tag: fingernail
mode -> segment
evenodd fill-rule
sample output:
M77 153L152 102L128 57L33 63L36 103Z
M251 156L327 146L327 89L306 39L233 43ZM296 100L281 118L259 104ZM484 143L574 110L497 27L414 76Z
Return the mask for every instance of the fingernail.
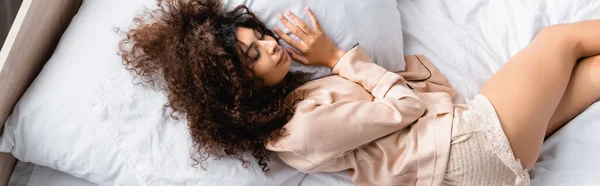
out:
M290 16L288 15L291 15L291 11L290 10L286 10L285 14L286 12L286 15Z
M305 7L306 12L307 11L309 11L311 10L307 7Z
M278 17L279 19L283 19L283 15L281 14L279 14Z

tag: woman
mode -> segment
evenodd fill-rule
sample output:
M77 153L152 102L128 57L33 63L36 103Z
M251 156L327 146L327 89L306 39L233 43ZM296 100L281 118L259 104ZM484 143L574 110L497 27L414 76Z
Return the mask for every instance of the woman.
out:
M595 57L600 51L600 21L591 21L551 26L542 30L536 38L494 75L475 98L466 105L453 105L447 92L417 92L410 87L402 76L388 71L374 64L358 45L348 51L341 50L323 33L316 17L307 7L306 11L312 20L312 27L301 21L292 12L286 12L292 21L280 15L281 22L301 40L295 40L278 29L271 33L244 5L227 12L218 0L175 0L171 1L159 1L159 8L142 15L136 19L136 25L121 43L121 54L127 67L149 83L164 81L168 92L169 104L176 112L185 113L201 161L210 156L222 157L233 156L247 163L242 154L250 151L267 173L268 154L275 151L284 162L304 172L327 172L349 170L354 184L363 185L529 185L528 171L534 164L539 154L544 139L600 98L600 58ZM304 74L288 72L292 59L306 65L326 66L332 69L333 76L307 82ZM295 49L280 47L276 35Z

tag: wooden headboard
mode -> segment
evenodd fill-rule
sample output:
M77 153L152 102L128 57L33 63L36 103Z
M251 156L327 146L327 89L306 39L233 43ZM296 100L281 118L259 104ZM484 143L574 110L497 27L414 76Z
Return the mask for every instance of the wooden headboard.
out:
M15 19L3 46L0 52L0 129L2 129L7 118L11 113L15 105L42 68L53 52L61 36L80 7L82 0L24 0ZM0 185L7 185L15 163L15 159L9 154L0 153Z

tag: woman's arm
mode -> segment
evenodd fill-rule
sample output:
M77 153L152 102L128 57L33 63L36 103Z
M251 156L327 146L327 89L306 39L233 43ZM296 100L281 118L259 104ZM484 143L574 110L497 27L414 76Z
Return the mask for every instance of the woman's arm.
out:
M294 118L286 125L286 129L294 133L285 139L267 145L268 150L280 151L279 155L283 161L301 171L306 172L331 171L340 171L334 166L322 166L331 165L339 162L338 158L359 147L394 132L407 127L423 115L425 111L425 106L423 102L413 91L406 87L406 81L399 75L392 73L373 63L362 49L356 47L345 54L332 71L337 74L361 85L374 96L374 100L354 101L346 101L330 103L325 103L317 99L306 99L298 104Z
M356 45L348 53L336 46L333 42L321 29L317 19L309 8L305 8L313 23L314 29L308 26L294 14L287 10L286 13L293 21L293 23L283 16L279 15L280 21L302 41L297 41L276 28L275 33L279 35L284 41L300 52L300 54L290 49L288 51L293 59L305 65L310 65L325 66L332 68L332 72L350 80L360 84L376 98L381 98L386 96L388 90L385 88L374 89L377 84L381 82L383 88L402 80L401 87L405 88L406 83L400 75L390 72L372 62L366 53ZM395 90L403 88L390 87Z
M359 47L355 47L347 52L340 49L322 31L316 18L309 9L305 9L313 22L314 30L309 27L291 12L286 13L295 22L292 23L282 16L279 17L284 25L302 40L296 41L278 29L274 31L287 43L300 52L289 51L292 58L306 65L322 65L332 68L333 73L359 84L367 91L373 95L374 100L352 101L339 101L314 98L307 98L298 104L294 116L285 127L290 134L267 144L267 149L278 152L280 158L288 164L303 172L328 171L337 171L345 169L340 157L353 150L396 131L407 127L424 114L426 108L423 102L413 91L406 87L406 81L399 75L388 71L372 62L365 52Z
M333 67L332 72L358 84L362 85L364 89L371 93L376 99L381 98L399 99L397 96L403 96L407 94L411 94L417 97L412 90L407 87L406 82L403 77L395 73L388 71L382 67L372 62L372 61L364 51L358 46L356 46L340 59L338 63Z

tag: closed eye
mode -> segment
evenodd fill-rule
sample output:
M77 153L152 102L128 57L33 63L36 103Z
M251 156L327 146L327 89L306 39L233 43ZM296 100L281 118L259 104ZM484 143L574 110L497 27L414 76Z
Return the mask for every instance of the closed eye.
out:
M258 48L256 46L256 42L253 42L247 47L246 52L246 56L251 59L252 59L253 62L257 61L260 57L260 52Z
M255 53L256 51L256 57L252 60L256 61L260 58L261 54L257 47L254 47Z

